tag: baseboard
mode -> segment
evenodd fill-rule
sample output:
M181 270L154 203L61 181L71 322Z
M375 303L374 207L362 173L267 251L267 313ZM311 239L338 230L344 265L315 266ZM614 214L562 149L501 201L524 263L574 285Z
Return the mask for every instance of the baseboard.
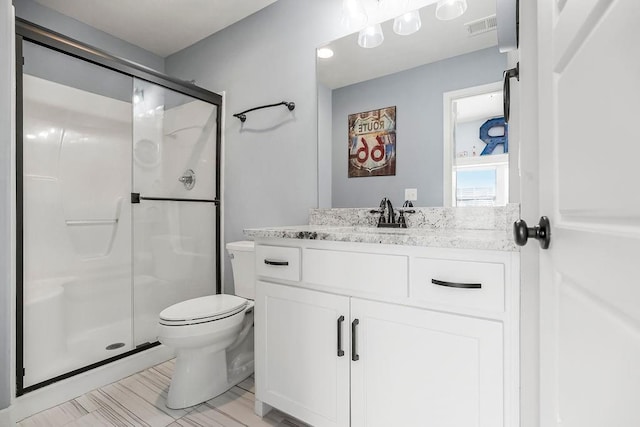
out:
M161 345L139 353L55 383L31 392L17 398L9 409L12 409L11 413L13 421L19 421L29 416L78 397L90 391L129 376L174 357L174 350ZM0 427L5 427L0 417Z
M3 427L10 427L15 426L15 422L13 418L12 417L12 412L11 407L0 410L0 426Z

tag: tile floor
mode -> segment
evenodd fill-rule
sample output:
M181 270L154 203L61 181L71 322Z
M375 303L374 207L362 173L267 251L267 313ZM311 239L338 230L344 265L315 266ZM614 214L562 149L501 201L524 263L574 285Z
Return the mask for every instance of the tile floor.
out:
M88 427L101 426L136 427L140 426L161 427L260 427L265 426L302 427L307 425L274 410L262 419L253 413L255 397L253 376L249 378L222 395L196 406L181 410L166 409L165 402L175 361L171 360L86 394L75 399L22 420L17 425L21 427Z

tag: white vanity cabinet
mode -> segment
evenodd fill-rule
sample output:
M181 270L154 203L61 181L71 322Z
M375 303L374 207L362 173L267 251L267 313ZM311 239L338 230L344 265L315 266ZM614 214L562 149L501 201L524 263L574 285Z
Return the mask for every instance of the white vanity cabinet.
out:
M256 245L256 399L315 426L367 426L502 427L517 425L518 351L518 272L517 257L511 252L432 248L287 239L265 239Z
M359 321L355 338L358 360L351 364L351 426L433 426L441 427L484 426L503 426L503 386L502 327L500 323L433 311L353 298L351 302L351 317Z
M257 285L256 301L261 307L255 312L261 321L256 320L256 384L260 384L259 399L314 426L349 426L349 408L349 354L347 329L349 320L349 297L259 281ZM342 356L338 356L337 331L338 326L343 330L342 344L343 350Z

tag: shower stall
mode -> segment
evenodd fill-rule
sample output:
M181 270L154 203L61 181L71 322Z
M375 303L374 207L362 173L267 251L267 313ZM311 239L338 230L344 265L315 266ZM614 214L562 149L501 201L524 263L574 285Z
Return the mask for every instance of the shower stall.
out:
M220 292L220 142L221 96L165 76L24 21L16 21L17 94L17 335L17 389L18 395L157 345L157 321L160 310L179 301Z

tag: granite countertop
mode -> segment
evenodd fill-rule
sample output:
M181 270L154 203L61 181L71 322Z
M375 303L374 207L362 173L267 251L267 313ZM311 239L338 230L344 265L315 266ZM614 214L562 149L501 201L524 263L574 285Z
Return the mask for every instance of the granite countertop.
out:
M519 247L514 242L512 234L506 230L446 228L442 229L422 228L393 229L362 226L306 225L296 226L257 228L244 229L245 235L255 238L279 238L302 239L385 244L449 248L477 249L511 251L519 251Z

